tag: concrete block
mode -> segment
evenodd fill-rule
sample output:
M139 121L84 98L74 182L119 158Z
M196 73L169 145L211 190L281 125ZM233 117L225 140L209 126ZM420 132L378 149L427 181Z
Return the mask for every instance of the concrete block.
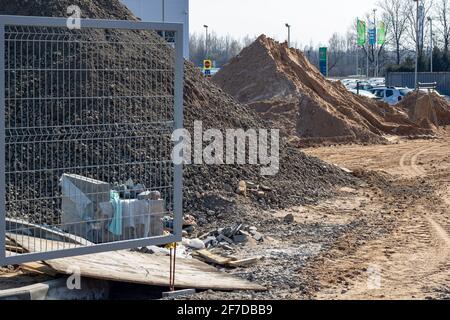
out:
M111 187L109 183L74 174L64 174L63 177L67 178L90 199L93 203L97 203L109 201L109 194Z

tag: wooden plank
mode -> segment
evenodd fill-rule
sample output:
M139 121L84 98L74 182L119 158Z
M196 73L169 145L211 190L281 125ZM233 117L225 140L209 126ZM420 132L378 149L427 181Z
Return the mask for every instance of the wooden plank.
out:
M56 241L62 241L67 243L71 243L87 245L92 245L95 244L81 237L77 236L61 231L54 230L47 227L41 225L35 224L22 220L18 219L6 218L5 220L8 225L13 227L11 228L12 230L6 229L12 234L16 234L19 232L11 232L15 229L22 231L28 230L33 232L38 233L40 238L52 238Z
M10 251L16 253L26 253L27 251L21 247L16 246L14 245L10 245L6 244L5 246L5 250Z
M51 260L45 261L50 267L63 274L70 274L75 266L80 269L82 276L92 278L114 281L145 284L159 286L169 286L169 257L126 251L117 251ZM177 258L176 265L176 288L210 289L217 290L254 290L261 291L266 289L262 286L217 270L216 268L195 259L185 259ZM18 236L13 239L23 247L31 252L37 252L41 249L63 247L64 243L24 236Z
M74 248L82 246L81 244L72 243L50 240L23 235L6 232L6 236L17 244L16 245L20 246L24 248L30 252L39 252L52 251L66 249Z
M249 258L233 261L228 262L228 264L226 265L233 267L240 267L249 266L255 264L259 261L263 259L261 256L256 257Z
M32 262L28 263L24 263L19 266L23 270L30 272L49 275L54 277L58 275L59 273L55 270L47 265L43 263L37 262Z
M15 246L16 244L15 242L10 239L6 237L5 242L6 245Z
M227 266L226 265L233 259L229 258L220 256L209 251L205 249L201 249L203 250L198 250L193 253L198 256L201 259L207 262L219 265Z
M200 259L209 263L225 266L234 267L243 267L253 265L264 258L261 256L254 257L237 260L235 258L225 257L215 254L211 252L206 249L198 250L193 253L193 254Z

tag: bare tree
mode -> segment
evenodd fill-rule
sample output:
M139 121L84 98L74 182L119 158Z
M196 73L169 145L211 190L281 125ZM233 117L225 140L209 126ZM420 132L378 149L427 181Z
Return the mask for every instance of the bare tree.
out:
M342 36L337 33L334 33L330 39L328 48L329 52L329 71L330 71L342 60L346 53L346 39Z
M398 66L401 62L401 55L404 48L402 44L404 39L405 33L407 32L410 21L408 17L408 12L410 12L410 0L381 0L378 4L382 10L382 17L386 24L387 36L386 43L392 45L396 55L396 63Z
M447 54L449 50L450 40L450 0L439 0L438 1L435 7L435 12L434 12L438 19L438 24L437 29L440 35L440 39L443 44L444 52Z
M434 1L432 0L419 0L419 5L424 7L424 15L418 19L417 18L416 10L416 6L415 2L404 0L409 3L408 14L407 14L409 22L409 26L408 30L409 35L408 40L409 38L410 44L414 44L414 48L410 47L414 50L417 45L417 42L419 42L419 54L422 56L426 37L428 39L428 33L427 31L428 25L426 22L427 17L429 17L433 7ZM419 35L421 38L417 40L416 27L416 20L418 20L419 25L423 26L423 33Z
M241 41L242 45L245 47L249 46L251 44L255 41L257 37L256 36L252 36L246 35L246 37L245 35Z
M226 36L219 36L213 31L208 38L208 57L206 57L205 36L206 35L194 33L190 35L189 43L190 47L190 60L198 66L202 66L203 59L208 58L212 59L216 67L220 67L227 63L232 58L239 54L243 47L254 42L254 37L246 36L241 40L235 39L228 35Z

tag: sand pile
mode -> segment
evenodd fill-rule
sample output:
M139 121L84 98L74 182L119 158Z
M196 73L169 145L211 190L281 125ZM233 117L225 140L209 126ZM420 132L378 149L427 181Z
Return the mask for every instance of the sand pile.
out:
M408 115L411 120L422 127L431 129L432 130L436 130L441 126L450 125L450 105L444 98L434 93L429 93L418 91L410 94L397 105L398 107L403 109Z
M304 141L364 142L377 143L385 141L382 136L386 134L414 135L432 133L425 128L421 128L409 120L406 114L385 104L372 101L363 97L356 96L348 92L342 84L327 81L320 73L304 56L300 51L287 47L286 43L281 44L263 35L251 45L245 49L218 72L212 79L227 92L243 103L258 111L262 111L265 118L272 118L277 126L290 128L295 127L296 135ZM292 105L292 101L296 101L296 109ZM289 123L282 123L286 119L290 119ZM275 106L274 113L270 106ZM287 113L282 116L280 111Z
M215 221L223 213L242 218L238 204L243 198L234 192L240 179L267 186L264 196L251 194L247 200L266 208L276 208L308 202L331 195L335 186L355 183L353 178L337 168L282 144L280 148L280 172L274 177L262 177L258 165L187 165L184 172L184 212L193 214L204 219L208 210L207 221ZM125 144L117 146L79 141L65 145L64 150L59 146L50 144L44 149L30 147L7 150L7 159L18 159L10 162L6 172L11 172L7 185L8 197L16 195L42 199L32 207L30 203L21 203L20 212L30 211L30 219L35 215L43 215L49 223L58 221L58 214L54 212L59 206L59 179L64 170L52 170L56 162L59 168L72 168L78 159L87 157L95 165L92 170L72 170L76 173L105 181L123 181L131 177L138 184L142 175L154 174L152 181L156 186L167 185L171 181L164 181L160 174L170 172L170 167L148 167L143 172L112 170L113 164L138 159L148 159L161 150L149 140L139 140L138 147ZM185 116L185 127L191 130L195 120L203 121L203 129L214 128L222 130L232 128L269 128L268 124L255 113L237 102L229 95L203 77L199 70L186 61L184 94ZM147 50L141 63L150 65L158 57L168 57L157 62L163 70L173 52L171 48L162 43L162 39L152 32L128 32L116 30L108 31L86 31L89 42L102 44L102 52L94 52L100 58L87 62L86 69L106 69L108 61L119 59L126 61L133 58L134 50ZM66 16L66 8L70 5L78 5L81 9L83 18L137 19L117 0L48 0L43 1L3 0L0 14L55 16ZM59 134L90 134L78 132L76 127L70 128L70 132L55 123L61 119L74 119L77 108L52 99L41 109L24 105L18 112L15 105L7 104L6 121L20 122L21 117L27 112L27 119L35 119L36 123L50 123L45 133L57 138ZM87 75L96 79L87 82L71 81L74 87L66 88L70 94L86 91L113 97L128 95L136 88L135 82L131 81L127 70L116 70L109 76ZM134 119L152 119L155 113L154 106L129 100L113 99L107 107L118 107ZM83 107L89 115L89 120L96 124L107 125L117 120L112 112L103 113L104 107L95 103L96 99L88 99ZM13 76L8 83L15 88L25 88L44 83L46 88L55 88L57 93L61 84L56 78L23 76L19 84ZM35 55L33 65L46 65L46 58L69 69L69 62L79 66L80 53L74 50L70 60L65 62L61 56ZM26 185L22 183L24 177L15 177L15 171L27 172L42 167L49 169L36 175L31 174L25 177ZM156 76L150 72L136 77L140 87L147 85L145 79ZM76 31L61 28L57 33L67 33L67 37L79 36ZM168 81L166 87L157 88L160 94L170 93L172 89ZM109 41L127 43L118 52L117 45L108 45ZM146 128L137 127L134 133L137 138ZM155 45L150 48L137 47L136 43ZM18 98L27 95L27 91L17 90ZM24 50L31 52L40 52L29 45ZM104 150L110 150L111 159L105 159ZM17 57L22 55L18 52L10 52ZM164 110L170 118L171 110ZM16 208L8 207L10 213Z

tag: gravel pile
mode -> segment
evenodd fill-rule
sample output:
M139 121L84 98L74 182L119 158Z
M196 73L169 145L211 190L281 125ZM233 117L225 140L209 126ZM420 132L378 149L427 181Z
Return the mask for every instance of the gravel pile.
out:
M184 211L208 222L216 219L216 215L208 215L207 211L234 216L241 216L239 202L250 202L263 208L281 208L314 201L332 194L334 187L355 184L356 179L338 168L306 155L282 142L280 146L280 169L277 175L270 177L261 177L259 165L187 165L184 172ZM159 139L159 145L137 137L154 129L163 132L168 128L161 128L126 125L122 126L114 125L111 135L126 132L139 143L122 144L118 146L100 142L91 144L80 141L66 146L63 150L52 144L38 150L32 147L7 149L7 159L11 160L7 171L25 171L40 168L51 168L56 161L59 167L70 167L84 159L96 165L94 169L77 172L107 182L123 182L130 178L139 183L139 175L150 172L154 175L154 184L162 186L169 182L159 178L166 173L170 178L170 166L143 167L139 170L114 170L112 164L151 158L168 139ZM248 108L240 104L210 81L204 78L198 69L186 60L185 67L184 101L185 111L185 127L191 131L194 121L203 121L203 129L214 128L221 130L233 128L269 128L269 124ZM84 36L93 43L103 43L111 41L112 45L105 44L100 52L94 52L100 58L94 67L105 68L110 60L131 58L137 49L143 58L142 64L152 63L155 57L165 57L156 62L166 69L173 51L153 32L102 31L87 32ZM52 16L66 16L66 8L71 5L80 6L82 17L137 20L118 0L48 0L44 1L2 0L0 14ZM38 133L51 136L78 135L89 138L91 132L78 132L76 128L64 129L60 119L76 119L75 107L69 107L61 101L54 101L36 109L26 105L6 108L6 122L19 124L24 113L37 124L48 123L51 131ZM58 184L61 172L47 171L27 175L25 180L13 174L7 184L8 198L12 200L24 194L30 199L45 196L58 197ZM63 89L82 93L91 90L102 95L117 96L131 93L137 82L139 86L145 88L145 78L132 80L121 70L100 78L101 74L88 74L89 80L101 80L102 88L96 87L96 81L74 82L74 87ZM116 101L117 105L108 105L119 109L136 119L152 120L156 111L143 103L127 100ZM111 123L117 121L113 113L103 113L104 107L89 101L82 107L84 119L96 123ZM30 219L35 215L45 216L49 223L56 221L59 213L53 211L60 205L52 200L40 200L28 209ZM56 79L25 77L9 85L19 94L27 95L25 88L45 84L46 88L58 86ZM236 193L237 184L242 180L265 185L270 190L263 194L249 194L246 198ZM53 59L58 61L58 57L49 57L50 53L46 51L40 55L32 55L35 65ZM78 63L80 51L74 48L70 59L59 63ZM10 213L16 211L23 215L27 208L17 202L15 207L10 204ZM150 91L171 93L171 87L169 81L164 88L146 88ZM117 51L117 44L120 40L131 43ZM133 42L143 42L153 47L132 46ZM111 150L112 158L105 158L104 150ZM171 109L163 110L168 119L172 116ZM59 30L77 36L77 31ZM162 102L162 108L171 104ZM20 56L20 52L15 52L15 56Z

